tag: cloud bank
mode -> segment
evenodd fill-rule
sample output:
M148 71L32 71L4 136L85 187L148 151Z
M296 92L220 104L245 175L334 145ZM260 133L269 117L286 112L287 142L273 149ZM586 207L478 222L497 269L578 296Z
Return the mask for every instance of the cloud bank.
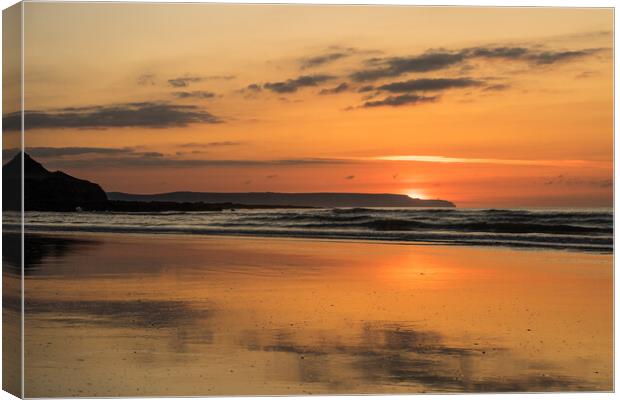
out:
M72 107L46 111L32 110L25 111L25 129L60 129L65 128L88 129L124 128L161 128L184 127L190 124L214 124L224 122L219 118L195 105L181 105L162 102L136 102L105 106ZM3 126L5 130L21 130L21 112L7 113L3 118Z

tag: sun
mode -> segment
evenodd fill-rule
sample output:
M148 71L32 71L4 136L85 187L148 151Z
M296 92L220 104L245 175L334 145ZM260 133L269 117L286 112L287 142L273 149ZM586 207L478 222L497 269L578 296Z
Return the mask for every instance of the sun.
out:
M425 195L421 191L413 189L409 190L406 190L405 193L408 196L412 198L423 199L425 198Z

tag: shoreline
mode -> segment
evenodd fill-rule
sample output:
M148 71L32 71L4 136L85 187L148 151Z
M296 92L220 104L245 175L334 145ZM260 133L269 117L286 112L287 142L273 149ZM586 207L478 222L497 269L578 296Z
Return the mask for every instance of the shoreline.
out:
M613 256L614 252L613 246L610 250L603 249L599 246L583 246L562 244L557 246L521 242L512 244L491 242L490 243L467 241L429 240L403 240L399 238L370 238L353 235L336 237L312 233L304 235L296 234L270 234L262 232L257 234L241 232L229 232L210 230L206 230L198 232L185 230L162 230L144 231L112 228L107 230L100 228L91 229L87 228L59 229L30 229L26 228L23 233L40 236L73 236L77 235L84 236L84 233L95 236L113 236L119 234L138 237L155 236L186 237L199 238L218 237L240 239L265 239L326 242L345 243L385 244L396 245L423 246L454 247L469 247L485 249L503 249L519 251L545 251L570 252L588 254L609 255ZM3 224L3 234L18 234L22 232L16 229L18 225Z

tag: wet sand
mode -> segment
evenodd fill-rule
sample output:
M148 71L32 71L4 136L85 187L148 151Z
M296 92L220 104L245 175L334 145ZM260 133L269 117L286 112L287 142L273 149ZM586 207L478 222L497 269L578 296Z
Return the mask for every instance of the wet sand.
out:
M112 396L285 394L546 391L612 391L612 255L558 251L547 251L289 239L111 234L47 235L30 235L27 241L25 344L26 396Z

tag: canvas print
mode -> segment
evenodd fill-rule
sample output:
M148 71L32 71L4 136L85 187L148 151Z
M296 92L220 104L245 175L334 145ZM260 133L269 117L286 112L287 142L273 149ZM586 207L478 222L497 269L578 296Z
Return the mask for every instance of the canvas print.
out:
M611 392L613 383L613 8L357 6L315 5L26 2L3 12L3 389L21 397L194 396L521 392Z

